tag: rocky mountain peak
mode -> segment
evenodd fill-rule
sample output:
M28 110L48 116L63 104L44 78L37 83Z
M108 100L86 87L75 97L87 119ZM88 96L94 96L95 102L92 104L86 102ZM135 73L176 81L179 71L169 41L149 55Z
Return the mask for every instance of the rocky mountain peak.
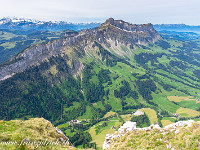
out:
M110 25L114 26L125 31L133 32L142 31L150 30L155 31L155 29L154 29L152 24L151 23L138 25L137 24L133 24L126 22L122 20L115 20L112 18L110 18L106 20L105 23L101 24L103 25L101 26Z
M114 20L115 22L114 18L108 18L105 22L105 24L114 24Z

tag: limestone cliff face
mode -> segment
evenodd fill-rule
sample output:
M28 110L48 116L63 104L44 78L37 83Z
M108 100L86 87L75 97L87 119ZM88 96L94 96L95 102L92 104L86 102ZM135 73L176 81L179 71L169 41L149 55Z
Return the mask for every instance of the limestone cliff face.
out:
M139 25L133 24L126 22L125 22L122 20L114 20L113 18L109 18L103 25L109 25L109 24L117 27L123 30L134 32L141 31L147 31L145 30L149 31L150 30L155 32L155 29L154 29L152 24L151 23L147 24L143 24Z
M36 64L41 61L52 56L53 55L58 55L60 52L61 47L62 49L62 40L58 40L47 44L41 44L32 46L28 48L23 52L19 54L15 57L11 58L7 65L0 67L0 80L2 80L6 78L8 76L22 71L32 65Z
M14 74L22 71L29 67L29 66L36 65L45 60L53 56L60 55L65 55L74 50L78 48L78 53L84 55L87 50L86 47L96 41L101 44L109 45L110 40L116 43L116 45L120 43L125 45L134 47L137 45L146 45L157 41L162 38L153 27L152 24L146 24L140 25L132 24L125 22L121 20L115 20L111 18L104 23L95 29L91 30L87 29L82 31L77 35L57 40L44 44L40 44L31 46L20 53L16 56L10 59L10 61L5 64L0 66L0 81L6 79L10 77ZM78 57L74 62L74 66L71 71L72 74L75 75L79 72L82 67L83 69L83 64L79 61Z
M145 45L149 44L149 42L151 42L153 43L160 39L162 39L158 32L154 29L152 24L143 24L139 25L133 24L119 20L114 20L113 18L109 18L105 23L100 26L100 28L105 27L106 27L106 32L110 33L112 30L112 33L113 31L115 36L111 35L110 34L111 38L117 38L115 39L125 43L126 44ZM114 32L112 28L117 29L117 33ZM109 31L110 29L110 32Z

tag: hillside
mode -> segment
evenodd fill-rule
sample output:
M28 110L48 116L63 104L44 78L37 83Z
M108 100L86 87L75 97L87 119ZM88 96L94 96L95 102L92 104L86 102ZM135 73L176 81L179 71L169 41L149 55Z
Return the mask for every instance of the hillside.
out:
M101 147L106 134L112 134L124 121L137 120L140 126L146 126L150 123L159 123L160 126L165 126L176 121L181 120L193 119L198 120L200 115L199 88L200 90L200 57L199 53L200 45L200 39L180 40L171 38L165 39L154 29L152 24L147 24L137 25L110 18L98 27L91 30L87 29L82 31L75 35L40 44L33 45L29 47L13 57L8 61L0 66L0 119L4 120L19 119L24 119L36 117L43 117L49 120L66 134L69 138L73 145L82 148ZM142 124L140 119L134 117L133 115L138 109L146 114L142 118L146 122ZM69 125L69 121L79 119L81 123L75 126Z
M18 149L42 149L40 150L49 149L65 149L71 147L71 149L73 149L72 145L69 141L67 137L59 130L53 126L50 122L42 118L35 118L28 120L24 121L18 120L4 121L0 120L0 139L1 143L0 145L0 149L7 149L11 150Z
M107 149L111 149L116 150L121 149L119 150L132 149L136 150L145 149L153 149L157 150L168 149L179 149L183 150L194 149L199 149L200 147L199 141L200 137L199 136L200 126L200 122L184 121L186 122L179 122L175 124L170 125L164 128L145 129L139 128L140 129L135 129L132 131L127 132L124 136L119 136L121 137L112 139L111 143Z

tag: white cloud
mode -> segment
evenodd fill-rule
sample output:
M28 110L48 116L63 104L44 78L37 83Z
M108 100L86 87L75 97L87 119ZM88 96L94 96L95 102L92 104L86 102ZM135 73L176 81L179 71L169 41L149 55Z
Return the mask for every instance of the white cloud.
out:
M8 16L12 16L41 19L44 20L54 20L77 21L85 21L98 20L102 21L109 17L113 17L117 19L121 19L136 23L145 23L149 22L156 23L177 23L196 24L200 24L200 9L198 8L200 5L200 1L198 0L142 0L0 0L0 17Z

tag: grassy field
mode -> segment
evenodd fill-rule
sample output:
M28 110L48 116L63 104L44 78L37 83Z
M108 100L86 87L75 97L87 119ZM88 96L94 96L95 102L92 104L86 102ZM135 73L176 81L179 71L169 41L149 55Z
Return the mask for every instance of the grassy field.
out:
M181 107L169 101L166 96L165 96L161 93L158 94L153 94L153 103L154 101L157 105L158 103L158 106L165 110L169 111L169 112L173 113L177 112L175 111Z
M10 49L15 47L15 42L7 42L0 45L1 46L2 46L6 49Z
M81 116L77 118L78 120L85 119L92 119L92 114L91 116L92 112L92 108L90 106L86 106L86 112Z
M161 118L164 120L168 120L172 122L175 122L176 120L176 118L174 117L165 117Z
M93 103L93 105L95 108L99 108L103 110L105 110L105 108L101 101L96 102L98 103Z
M92 141L92 142L96 142L96 143L98 147L102 147L105 140L106 134L112 134L116 131L113 129L107 129L103 130L100 134L96 135L97 134L92 134L92 132L96 132L91 129L91 131L89 132L91 135L93 140Z
M59 126L56 127L58 128L64 128L70 126L68 122L67 123L59 125Z
M195 101L191 101L193 100L189 101L185 101L177 102L178 105L184 108L189 108L195 110L199 110L200 106L200 103L198 103Z
M58 72L57 68L56 70L56 65L55 65L51 66L51 68L49 70L51 73L52 74L55 76Z
M113 115L116 115L116 113L112 111L109 111L108 114L107 112L103 118L105 118L109 117Z
M121 115L122 119L125 121L130 121L133 116L132 114L127 114L125 115Z
M175 118L173 117L163 117L161 121L161 122L163 126L164 127L170 124L176 123L175 122Z
M171 124L175 123L170 121L170 120L161 120L161 122L163 126L164 127L170 124Z
M181 115L183 117L195 117L200 115L200 112L196 111L192 109L186 108L181 108L183 107L180 108L175 112Z
M168 96L166 97L170 100L169 101L179 102L184 101L195 101L194 97L192 96Z
M98 126L102 125L104 121L101 122L95 125L89 129L89 133L91 134L92 138L92 142L96 142L96 143L98 147L102 147L103 144L105 140L106 134L112 134L116 131L115 129L111 129L112 126L116 126L115 127L123 125L121 124L123 123L118 121L120 120L109 120L111 121L106 121L108 125L102 128L99 134L96 134L96 130L98 127Z
M153 124L158 122L158 117L157 119L156 111L152 109L148 108L145 108L141 109L138 110L145 112L149 118L150 119L150 123Z

